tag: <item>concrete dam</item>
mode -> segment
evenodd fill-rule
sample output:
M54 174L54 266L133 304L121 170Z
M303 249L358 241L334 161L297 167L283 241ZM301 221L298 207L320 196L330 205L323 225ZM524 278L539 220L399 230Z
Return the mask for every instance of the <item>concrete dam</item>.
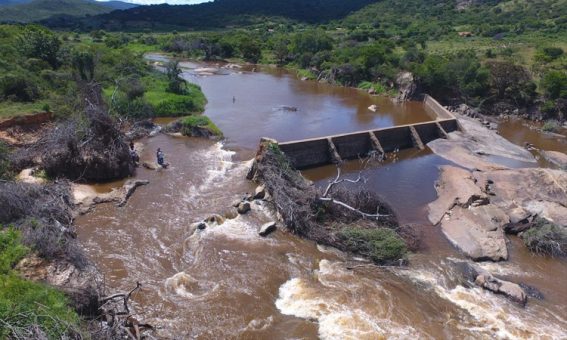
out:
M295 168L300 170L335 163L339 163L343 160L355 159L366 157L371 151L383 154L397 150L412 148L424 149L426 144L433 140L440 138L447 138L448 133L459 130L458 122L454 116L434 99L426 94L424 104L432 117L432 121L398 126L373 130L359 131L351 133L336 135L279 143L279 147L287 156Z

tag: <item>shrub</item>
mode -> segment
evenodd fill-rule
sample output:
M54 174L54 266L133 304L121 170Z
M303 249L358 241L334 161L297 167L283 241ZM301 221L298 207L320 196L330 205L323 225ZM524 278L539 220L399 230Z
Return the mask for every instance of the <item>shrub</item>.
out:
M9 150L7 146L7 145L0 141L0 179L7 180L11 178L12 174L10 170Z
M21 244L21 238L20 233L15 230L11 228L3 231L0 228L0 275L4 275L9 273L12 268L28 253L28 249Z
M554 256L567 256L567 228L558 226L542 218L538 218L534 221L534 225L527 231L521 235L525 245L533 252L541 254L546 254Z
M27 77L23 75L17 74L8 74L0 78L0 99L8 99L21 102L32 102L40 97L40 91L38 87Z
M402 259L406 256L407 250L405 242L398 236L394 230L385 228L367 229L361 229L350 227L346 227L341 230L338 235L349 251L361 254L370 258L376 263L383 264L390 264L397 260Z
M561 126L559 122L555 120L550 120L546 122L545 123L542 128L543 131L548 132L557 132L560 128Z

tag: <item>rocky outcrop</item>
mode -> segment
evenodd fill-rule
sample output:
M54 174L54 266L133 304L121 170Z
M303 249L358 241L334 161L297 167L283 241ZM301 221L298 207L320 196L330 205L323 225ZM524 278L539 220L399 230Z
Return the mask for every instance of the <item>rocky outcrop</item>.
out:
M409 72L401 72L396 79L396 84L399 90L399 93L395 99L397 102L402 102L410 100L414 98L418 92L418 88L417 83L413 74Z
M523 306L527 303L527 296L525 292L520 285L507 281L501 280L495 277L488 273L484 273L477 276L474 282L479 286L485 289L493 292L497 294L501 294L505 296L509 299Z
M460 206L466 208L474 203L481 202L486 202L488 199L487 195L476 185L476 181L470 172L464 169L444 165L441 169L440 179L436 183L436 189L439 199L433 202L429 206L429 219L432 224L436 225L442 220L443 216L455 206Z
M98 312L98 303L100 290L103 282L102 277L95 267L90 265L80 269L67 261L63 260L47 260L40 258L36 255L32 255L23 259L17 264L16 269L22 277L38 282L42 282L55 287L65 292L70 298L74 307L81 315L90 316L96 316Z
M495 261L508 260L508 254L505 236L503 230L503 226L509 222L507 215L500 209L492 205L483 205L483 206L467 208L457 207L450 211L447 217L441 221L441 229L450 242L467 256L476 261L482 261L486 260Z
M108 193L99 194L89 190L88 186L75 185L73 189L73 194L76 206L79 213L82 214L88 213L95 205L105 203L116 203L119 208L125 205L130 197L131 197L138 187L149 184L149 181L145 180L128 180L122 187L114 189Z
M448 139L437 139L427 144L433 152L459 165L469 169L478 169L483 171L507 168L507 164L511 163L528 165L535 164L536 160L530 152L510 142L484 126L479 122L471 118L459 116L458 121L463 131L451 132Z
M541 150L540 153L547 161L555 165L561 169L566 170L567 170L567 154L561 152L555 151L545 151Z

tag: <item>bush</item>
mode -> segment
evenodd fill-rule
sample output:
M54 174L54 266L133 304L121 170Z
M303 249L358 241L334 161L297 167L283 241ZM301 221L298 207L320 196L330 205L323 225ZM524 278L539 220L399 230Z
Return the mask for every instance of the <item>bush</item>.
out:
M28 253L28 249L21 244L21 238L20 233L11 228L3 231L0 228L0 275L4 275L9 273L12 268Z
M0 99L17 101L22 102L32 102L40 97L40 91L38 87L27 77L23 75L17 74L9 74L3 76L0 80Z
M10 169L9 150L7 146L7 145L0 141L0 180L7 180L11 179L13 174L11 173Z
M405 242L398 236L394 230L385 228L367 229L361 229L350 227L345 227L340 231L338 235L349 251L361 254L370 258L376 263L381 264L390 264L400 259L404 259L407 252L407 248Z
M560 128L561 126L559 122L555 120L550 120L546 122L545 123L542 128L543 131L548 132L557 132Z
M538 218L534 221L534 225L527 231L521 235L525 245L533 252L541 254L547 254L553 256L567 256L567 228L558 226L542 218Z

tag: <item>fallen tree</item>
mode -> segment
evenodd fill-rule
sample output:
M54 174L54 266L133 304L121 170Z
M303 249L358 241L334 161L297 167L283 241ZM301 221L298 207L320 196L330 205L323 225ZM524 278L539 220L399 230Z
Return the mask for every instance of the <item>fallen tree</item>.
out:
M396 264L404 260L409 243L414 250L416 234L400 226L394 211L374 192L363 190L348 190L340 185L344 183L356 184L364 181L361 173L356 179L343 178L339 169L337 175L324 190L315 187L293 168L275 141L263 139L261 143L252 167L248 174L248 179L261 183L269 194L274 209L285 226L293 232L322 244L369 257L377 264ZM410 242L406 243L399 234L407 235ZM396 243L392 248L388 246Z

